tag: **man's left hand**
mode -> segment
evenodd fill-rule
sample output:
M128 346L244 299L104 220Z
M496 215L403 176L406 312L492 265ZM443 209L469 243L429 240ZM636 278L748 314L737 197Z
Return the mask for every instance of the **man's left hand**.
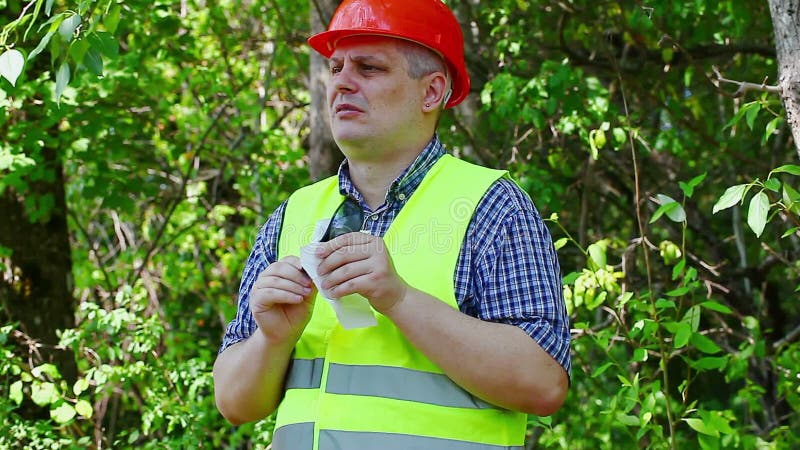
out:
M322 279L320 289L328 292L337 299L350 294L357 293L367 298L376 310L385 314L402 300L409 288L408 284L397 274L383 239L363 232L354 232L345 234L323 244L317 249L316 254L322 261L318 268L318 273Z

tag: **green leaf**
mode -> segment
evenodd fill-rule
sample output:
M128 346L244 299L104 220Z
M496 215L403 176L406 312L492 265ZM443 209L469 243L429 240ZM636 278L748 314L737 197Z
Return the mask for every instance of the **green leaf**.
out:
M121 7L116 3L109 11L103 20L103 24L108 32L113 34L116 31L120 18Z
M629 415L620 413L617 416L617 420L621 423L627 426L639 426L641 420L637 416L633 415Z
M746 110L745 116L746 122L750 130L753 130L755 120L761 108L760 103L753 103L751 107Z
M70 421L75 417L76 411L69 403L63 403L55 409L50 411L51 418L55 420L58 424L64 424Z
M722 357L704 357L699 359L695 361L690 361L689 364L692 368L699 370L714 370L723 369L727 364L728 360L728 356L724 356Z
M787 183L783 183L782 199L785 208L794 213L800 215L800 193L799 193Z
M78 414L86 418L91 418L93 411L93 407L88 401L84 400L78 400L75 406L75 409Z
M738 110L736 114L725 126L723 130L728 128L732 126L738 122L744 115L749 113L749 110L756 109L756 113L761 107L761 106L757 101L753 101L745 104Z
M767 179L764 183L764 187L769 190L777 193L778 192L780 191L781 184L780 180L779 180L775 178L769 178L771 179Z
M647 360L648 356L646 349L640 347L640 348L635 348L633 354L632 361L638 362L642 362Z
M492 85L490 84L486 84L483 89L480 96L482 104L488 107L491 106L492 102Z
M41 0L37 1L36 2L33 14L32 13L32 18L30 23L26 29L25 33L23 35L23 41L27 40L27 36L36 21L40 12L42 4L43 4Z
M23 396L23 384L21 380L18 380L11 384L10 388L9 399L18 406L22 402Z
M663 214L668 213L680 206L677 202L673 202L659 206L654 213L649 222L649 223L653 223L659 219Z
M662 194L656 194L656 202L662 206L658 209L664 208L663 213L667 215L669 219L675 222L684 222L686 219L685 211L681 205L669 196ZM656 216L655 212L653 216ZM653 219L651 219L652 224Z
M690 325L692 331L697 331L699 327L701 313L701 309L699 305L695 305L688 309L682 318L680 323L686 323Z
M783 165L771 171L771 175L773 173L788 173L793 175L800 176L800 166L796 165Z
M626 142L627 138L627 134L624 129L616 127L612 129L612 133L614 138L615 143L619 146L623 145Z
M79 395L83 392L89 387L89 383L87 379L85 378L80 378L74 383L73 388L73 392L75 396Z
M30 61L36 56L43 51L50 41L50 40L55 33L54 31L48 31L45 35L34 50L27 56L27 61Z
M776 117L770 121L767 125L765 129L765 133L762 139L762 144L767 142L769 138L777 129L782 119L781 117Z
M59 398L54 384L49 382L42 383L34 382L31 386L31 398L36 405L43 406L48 405L54 402Z
M686 286L682 286L667 292L666 295L672 297L677 297L682 296L689 292L690 288Z
M800 193L788 184L784 183L783 186L783 199L787 206L792 203L800 202Z
M768 195L762 191L757 194L751 199L748 212L747 222L749 226L758 238L762 234L766 224L770 205Z
M73 39L74 33L77 28L81 23L81 19L80 15L76 14L72 14L64 19L61 23L58 28L58 32L64 41L69 42Z
M112 59L117 57L119 52L119 45L116 39L109 32L95 32L88 34L87 39L90 43L91 47L101 52L105 56Z
M64 90L68 84L70 80L70 71L69 64L65 62L61 66L58 70L56 74L56 86L55 91L56 101L59 101L62 94Z
M695 177L687 183L679 182L679 185L685 196L691 198L694 192L695 187L696 187L707 177L707 172Z
M793 227L785 232L781 237L781 239L787 238L788 237L798 232L799 229L800 231L800 227Z
M598 367L592 372L591 377L594 378L602 374L609 368L614 365L616 365L612 362L607 362L602 365Z
M590 146L592 151L592 155L593 159L598 160L598 150L603 148L607 144L607 139L605 133L602 129L597 129L595 130L591 130L589 134Z
M710 354L714 354L720 352L721 348L715 343L710 339L704 335L697 333L693 333L691 337L691 342L693 346L699 350L704 353Z
M49 31L57 32L61 23L68 14L69 13L63 12L65 13L60 13L52 17L45 22L41 24L38 29L39 32L47 27Z
M572 272L562 277L562 282L564 285L568 285L573 283L580 277L581 273L577 272Z
M721 197L714 206L712 213L715 214L720 211L732 207L741 201L748 186L747 184L739 184L741 185L732 186L726 189L725 193Z
M716 437L719 437L719 431L708 424L701 419L695 418L686 418L682 420L684 420L691 428L700 433Z
M676 306L675 302L673 300L669 300L661 298L660 298L656 301L655 306L656 308L661 309L675 308Z
M84 58L90 46L86 39L76 39L70 44L68 53L71 58L75 61L82 61L85 66Z
M606 257L606 253L609 241L605 239L594 243L590 245L587 249L591 262L595 264L595 269L605 268L607 260Z
M675 349L679 349L685 347L688 343L692 335L692 331L689 324L683 323L679 323L675 335L673 344Z
M32 375L37 378L42 378L43 373L53 379L60 379L61 375L58 370L56 366L50 363L46 363L32 369L31 372Z
M21 52L15 49L10 49L0 54L0 76L7 79L13 87L21 74L23 70L25 59Z
M554 244L554 247L556 251L564 247L568 242L568 238L560 238L562 239L558 239Z
M97 49L93 48L89 48L83 58L83 63L89 71L98 76L102 76L103 72L103 62L101 53Z
M727 434L734 434L735 432L730 426L731 419L723 415L723 411L703 411L699 411L699 412L706 422L710 422L720 433Z
M701 307L718 312L726 314L731 314L732 310L726 306L715 301L706 301L699 304Z
M686 264L686 260L687 259L683 258L673 267L672 275L672 279L675 280L682 274Z
M588 138L590 146L590 154L593 160L598 160L599 156L598 146L596 141L595 136L599 130L591 130L589 133L589 138Z

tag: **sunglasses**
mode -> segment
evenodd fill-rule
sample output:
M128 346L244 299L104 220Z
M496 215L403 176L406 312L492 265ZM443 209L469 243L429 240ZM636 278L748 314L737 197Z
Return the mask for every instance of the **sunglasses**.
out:
M358 203L348 197L342 203L336 210L320 242L327 242L337 237L351 232L360 231L363 225L364 217L363 211Z

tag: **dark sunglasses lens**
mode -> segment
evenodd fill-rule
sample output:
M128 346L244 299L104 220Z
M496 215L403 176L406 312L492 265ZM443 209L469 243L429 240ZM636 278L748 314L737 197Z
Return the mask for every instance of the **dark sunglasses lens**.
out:
M350 199L344 201L336 211L322 240L324 242L331 240L337 237L351 232L360 231L363 223L363 213L359 205Z

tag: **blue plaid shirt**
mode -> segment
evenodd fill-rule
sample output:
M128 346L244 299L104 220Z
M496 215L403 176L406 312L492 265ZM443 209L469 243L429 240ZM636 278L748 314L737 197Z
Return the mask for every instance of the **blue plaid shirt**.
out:
M454 276L456 298L462 312L483 320L508 324L521 328L570 373L571 372L569 323L563 299L559 265L549 232L530 199L513 181L503 178L492 185L477 206L468 228ZM433 165L446 152L437 136L432 140L410 166L390 185L384 204L373 212L351 182L346 160L340 167L338 175L341 194L357 200L364 210L366 219L363 230L377 236L383 236L398 213ZM277 259L277 243L286 204L285 201L273 213L259 232L244 270L239 292L238 312L227 328L220 351L249 337L257 328L249 308L249 294L259 274Z

